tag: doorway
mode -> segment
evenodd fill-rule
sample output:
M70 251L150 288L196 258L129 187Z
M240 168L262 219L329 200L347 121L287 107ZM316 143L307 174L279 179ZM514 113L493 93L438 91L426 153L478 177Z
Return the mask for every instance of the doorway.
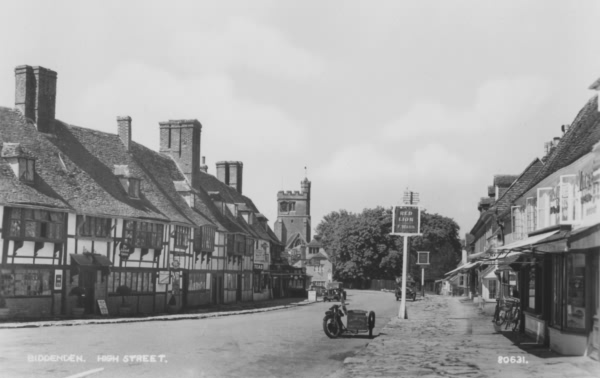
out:
M95 314L95 287L97 272L99 271L92 269L85 269L81 268L79 283L79 286L83 288L85 291L84 306L86 314Z
M236 297L236 301L242 301L242 287L243 275L239 274L237 276L237 282Z

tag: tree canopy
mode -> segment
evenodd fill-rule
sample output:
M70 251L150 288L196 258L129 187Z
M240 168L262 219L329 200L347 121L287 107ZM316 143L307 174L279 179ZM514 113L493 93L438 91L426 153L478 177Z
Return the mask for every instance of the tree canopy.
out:
M333 260L334 268L334 279L343 281L362 282L374 279L395 279L401 275L403 242L401 237L390 235L392 227L392 210L378 207L373 209L366 209L361 213L353 213L343 210L332 212L325 216L316 229L326 250ZM436 214L431 214L421 211L421 228L423 235L409 238L409 272L415 277L420 277L421 269L416 264L417 251L430 251L430 264L426 271L426 278L441 278L448 271L455 267L460 258L461 248L459 237L459 227L453 219Z

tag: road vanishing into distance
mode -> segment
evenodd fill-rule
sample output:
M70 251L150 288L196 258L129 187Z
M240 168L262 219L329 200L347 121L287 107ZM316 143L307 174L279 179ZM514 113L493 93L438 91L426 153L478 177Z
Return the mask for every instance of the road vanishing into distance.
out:
M371 340L366 332L330 340L322 331L324 312L333 304L320 302L308 305L279 310L202 319L74 326L59 326L36 328L0 329L0 369L2 377L68 377L72 376L103 377L327 377L342 367L344 359L353 355ZM371 291L348 290L348 309L376 311L375 338L391 317L397 316L399 304L392 293ZM62 361L39 361L59 357ZM411 301L406 304L410 312Z

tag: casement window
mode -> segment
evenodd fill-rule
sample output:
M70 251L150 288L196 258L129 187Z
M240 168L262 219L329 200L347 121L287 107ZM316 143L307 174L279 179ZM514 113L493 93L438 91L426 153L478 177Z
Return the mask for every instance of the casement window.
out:
M131 198L140 198L140 191L141 183L140 185L141 180L136 178L128 177L119 177L119 180L124 189Z
M33 296L51 295L50 270L30 269L0 269L0 293L6 297Z
M35 165L35 160L31 159L19 159L19 179L24 182L29 183L34 183Z
M144 248L162 249L163 239L163 231L164 227L162 224L147 222L126 220L124 223L123 237L125 242L135 247Z
M188 291L205 291L210 289L210 273L202 272L190 272L188 277Z
M552 188L539 188L537 191L537 215L538 229L542 229L551 226L550 217L550 200Z
M175 248L183 249L187 249L189 245L190 233L190 228L188 227L176 225L175 228L175 243L174 241Z
M215 228L210 226L204 226L198 229L194 229L194 250L197 252L213 252L214 248L215 238Z
M3 228L8 231L6 237L10 239L19 239L35 241L41 241L62 242L64 239L64 234L65 228L64 223L65 213L53 212L44 210L15 208L6 208L6 214L5 223Z
M511 208L512 214L512 231L514 240L519 240L523 239L523 213L520 206L514 206Z
M77 235L80 237L103 238L110 238L111 224L111 219L105 218L94 217L79 215L77 215Z
M235 254L235 234L227 234L226 237L226 254L229 256L231 256Z
M248 238L246 240L246 247L245 251L247 256L254 256L254 248L255 242L254 244L254 239Z
M234 254L239 255L243 255L245 254L246 244L246 237L243 235L239 234L235 234L235 250Z
M576 220L575 215L576 214L575 189L576 175L565 175L560 177L560 224L571 224Z
M127 286L135 293L153 293L155 289L155 278L153 272L144 271L136 272L113 271L109 274L108 281L108 293L115 293L117 288L122 285Z
M537 198L533 197L526 198L526 212L527 224L527 228L526 233L530 233L536 230L537 222Z

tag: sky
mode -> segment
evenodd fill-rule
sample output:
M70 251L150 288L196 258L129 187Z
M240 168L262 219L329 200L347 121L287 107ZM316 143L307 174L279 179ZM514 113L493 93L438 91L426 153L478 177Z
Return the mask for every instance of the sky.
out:
M158 151L159 123L170 119L198 119L202 124L201 156L206 156L209 173L216 174L216 161L233 160L244 163L243 189L273 226L276 216L276 197L279 190L298 190L306 174L312 183L312 225L314 229L326 214L343 209L354 212L378 206L389 207L401 204L404 190L418 192L424 209L456 220L462 237L471 230L478 218L477 204L496 174L520 174L531 161L544 155L544 143L561 136L561 125L570 124L587 101L597 94L587 88L600 76L600 1L447 1L354 1L350 0L290 1L144 1L6 1L0 14L0 106L14 107L14 68L19 65L43 66L58 72L56 117L67 123L116 134L116 116L132 116L132 140Z

